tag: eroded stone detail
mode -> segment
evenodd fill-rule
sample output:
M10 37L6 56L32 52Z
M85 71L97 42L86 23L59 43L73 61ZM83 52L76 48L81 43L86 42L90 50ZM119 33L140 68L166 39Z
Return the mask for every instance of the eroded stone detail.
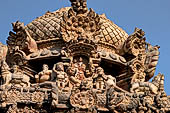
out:
M157 63L159 58L159 46L152 46L144 39L145 32L140 29L136 28L133 34L128 36L123 30L109 20L103 15L99 15L92 10L93 9L88 10L86 0L70 0L72 7L68 8L63 8L54 12L48 12L44 15L38 18L26 26L22 23L18 21L12 24L14 33L10 31L6 46L0 43L0 112L5 113L21 113L25 112L34 113L112 113L163 113L170 112L170 99L166 94L164 90L164 75L159 73L158 75L154 77ZM148 81L153 77L152 83Z

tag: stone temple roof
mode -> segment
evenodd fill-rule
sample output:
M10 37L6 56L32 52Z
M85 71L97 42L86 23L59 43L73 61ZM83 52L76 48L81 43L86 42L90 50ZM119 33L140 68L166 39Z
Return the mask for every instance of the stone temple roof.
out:
M63 20L63 16L64 14L68 14L68 10L69 11L71 7L65 7L67 8L62 8L54 12L48 12L44 15L34 20L26 26L26 28L32 37L33 38L37 41L51 39L57 36L57 37L61 38L62 33L61 30L62 25L61 25ZM99 32L100 30L100 42L110 45L114 46L116 48L121 48L125 41L128 37L128 34L122 29L111 21L104 16L106 15L99 15L100 21L101 26Z
M48 12L44 15L34 20L26 26L22 23L18 21L12 24L14 30L9 32L9 36L7 42L7 46L0 43L0 113L73 113L166 113L170 111L170 97L165 94L164 87L164 75L160 73L154 77L155 72L159 57L159 46L153 46L146 42L145 33L142 29L136 28L133 34L129 35L123 30L103 15L99 15L92 9L87 8L86 0L70 0L72 7L62 8L54 12ZM153 77L152 81L149 80Z

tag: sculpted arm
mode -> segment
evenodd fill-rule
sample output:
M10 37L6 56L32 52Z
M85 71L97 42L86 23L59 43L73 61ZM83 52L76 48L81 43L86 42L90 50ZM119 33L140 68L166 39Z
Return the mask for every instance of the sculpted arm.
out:
M43 74L43 72L39 72L39 73L35 75L35 80L38 84L40 82L40 78Z

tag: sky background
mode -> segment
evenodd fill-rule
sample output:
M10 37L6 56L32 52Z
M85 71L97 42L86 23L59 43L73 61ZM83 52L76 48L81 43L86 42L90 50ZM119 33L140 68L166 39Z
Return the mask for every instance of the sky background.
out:
M145 31L146 35L147 41L153 45L158 45L161 47L160 50L160 57L159 61L155 75L156 75L160 72L164 74L165 76L165 89L167 94L170 95L170 60L168 60L170 55L170 0L88 0L88 8L92 8L94 9L96 13L101 14L105 13L107 17L123 29L129 34L132 34L135 28L136 27L141 28ZM16 21L18 20L25 23L25 25L29 23L37 17L41 16L46 13L44 12L50 11L54 11L60 8L70 6L70 4L69 0L1 0L0 3L0 41L5 44L6 44L6 40L8 36L9 31L13 29L12 28L11 23Z

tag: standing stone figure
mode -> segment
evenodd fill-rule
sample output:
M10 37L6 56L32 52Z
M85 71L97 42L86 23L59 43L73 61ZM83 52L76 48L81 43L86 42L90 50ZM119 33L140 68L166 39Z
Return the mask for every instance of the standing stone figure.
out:
M12 75L12 72L11 74L10 69L8 65L5 61L6 60L2 60L1 63L1 75L3 82L4 87L5 85L9 85L10 82L12 78L11 79Z
M53 70L56 74L56 79L57 85L59 89L61 88L65 88L65 87L68 83L68 77L66 73L65 71L64 73L64 66L62 62L58 62L60 63L55 64L53 68Z

